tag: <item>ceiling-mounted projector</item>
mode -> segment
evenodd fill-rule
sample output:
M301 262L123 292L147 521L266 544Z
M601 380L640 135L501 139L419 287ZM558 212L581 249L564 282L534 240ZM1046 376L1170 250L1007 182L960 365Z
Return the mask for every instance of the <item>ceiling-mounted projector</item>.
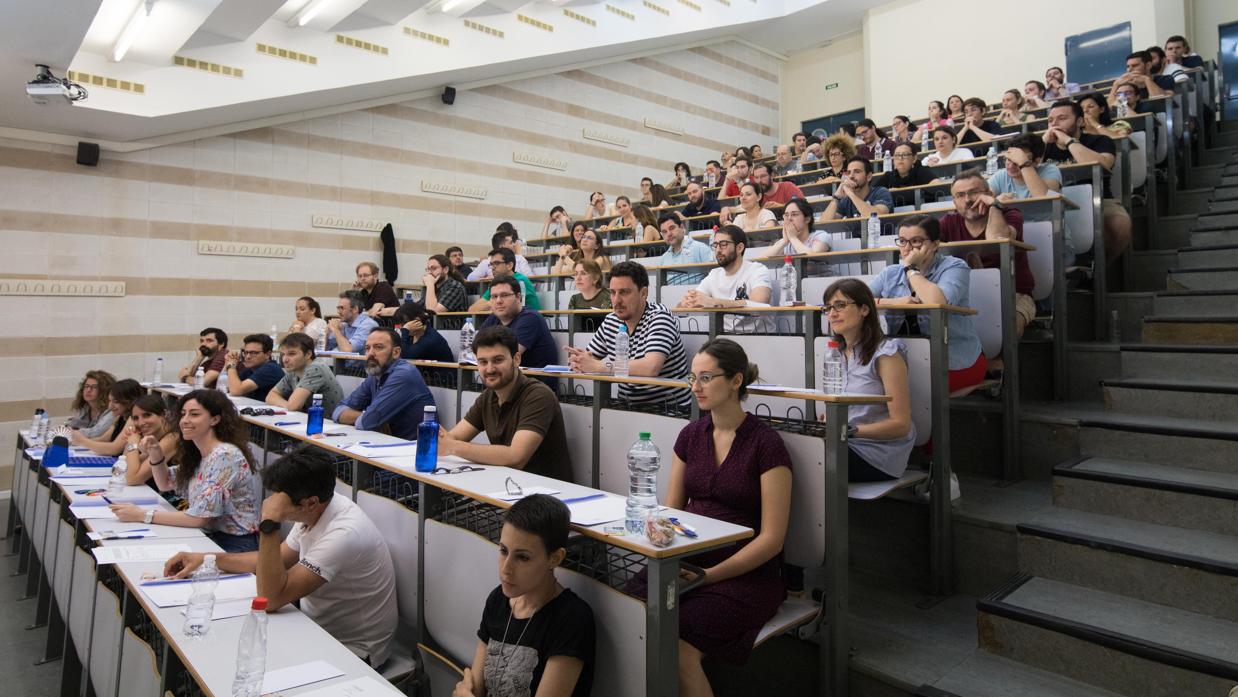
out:
M47 65L38 64L36 77L25 85L27 94L36 104L68 104L85 99L88 95L87 90L80 85L65 78L55 77Z

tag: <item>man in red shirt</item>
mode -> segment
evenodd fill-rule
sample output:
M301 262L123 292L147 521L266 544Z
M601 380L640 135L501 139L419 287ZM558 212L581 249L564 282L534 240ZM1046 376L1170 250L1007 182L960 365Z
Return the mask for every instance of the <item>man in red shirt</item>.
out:
M740 156L735 159L728 171L726 181L721 195L723 198L738 197L741 184L742 185L750 180L752 161L747 157Z
M996 199L980 170L972 169L959 174L951 186L951 193L956 212L947 214L939 220L942 242L1012 239L1022 241L1023 216L1019 210L1005 207ZM1015 269L1015 307L1016 333L1020 338L1026 326L1035 318L1036 309L1032 296L1034 282L1025 250L1016 250L1014 255ZM999 250L983 251L976 249L964 253L969 265L975 268L997 268L1001 265ZM989 361L990 371L1001 367L1000 361Z
M768 208L778 206L783 206L793 198L804 198L803 192L794 184L788 181L773 182L768 165L762 163L755 166L752 171L752 180L762 193L762 206Z

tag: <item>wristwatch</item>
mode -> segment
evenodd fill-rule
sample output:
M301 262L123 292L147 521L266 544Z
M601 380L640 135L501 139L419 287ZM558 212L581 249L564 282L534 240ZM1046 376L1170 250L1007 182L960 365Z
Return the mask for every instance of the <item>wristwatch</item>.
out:
M145 524L152 524L155 512L156 511L152 509L150 509L145 512L143 520Z
M280 522L270 519L265 519L260 522L258 529L261 534L269 534L278 531L280 528Z
M917 267L913 266L907 266L905 273L909 276L917 274L921 274L921 272Z
M138 449L138 444L134 443L128 443L125 447L125 453L131 452Z
M602 360L602 362L605 369L607 373L613 374L614 364L613 360L608 359Z
M1033 168L1036 166L1029 161L1019 165L1019 169Z
M1065 148L1069 148L1070 147L1078 141L1077 139L1072 137L1066 144L1065 142Z
M858 432L858 427L852 424L848 424L846 431L847 438L854 437Z

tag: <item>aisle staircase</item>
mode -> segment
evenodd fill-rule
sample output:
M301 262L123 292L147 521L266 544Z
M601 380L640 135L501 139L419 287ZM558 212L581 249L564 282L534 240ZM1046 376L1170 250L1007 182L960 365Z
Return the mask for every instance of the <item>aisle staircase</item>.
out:
M1120 695L1127 697L1226 697L1238 682L1238 146L1238 128L1231 121L1220 130L1218 142L1187 181L1213 185L1192 199L1205 202L1189 221L1189 247L1147 252L1163 262L1163 289L1116 300L1125 309L1151 306L1139 326L1138 342L1081 347L1071 358L1097 355L1092 370L1081 370L1075 379L1104 378L1074 391L1101 400L1027 404L1023 448L1031 457L1029 480L1013 486L975 479L970 490L982 500L961 508L964 536L970 527L988 532L997 558L962 560L960 574L965 575L1013 564L1014 574L975 602L975 651L953 664L931 668L914 694L929 697L959 697ZM909 677L882 680L881 665L865 664L861 645L856 659L872 681L895 685ZM959 556L987 554L956 538ZM1034 481L1038 456L1051 481ZM1130 277L1127 287L1148 287L1148 277ZM960 578L961 587L979 592L977 579ZM1046 468L1046 458L1071 457ZM1011 553L1004 560L1000 551L1008 541Z

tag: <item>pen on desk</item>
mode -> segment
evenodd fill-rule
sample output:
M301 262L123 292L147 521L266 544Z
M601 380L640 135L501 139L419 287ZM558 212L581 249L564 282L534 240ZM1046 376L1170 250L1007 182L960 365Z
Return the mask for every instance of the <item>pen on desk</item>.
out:
M363 441L358 444L364 445L369 448L381 448L402 447L412 445L415 441L381 444L370 444ZM330 435L344 435L342 434L327 434Z
M597 493L573 498L561 499L564 504L568 504L604 498L608 495L604 493Z
M300 422L292 421L288 421L284 422L276 422L272 425L277 426L283 426L298 425Z
M681 533L690 538L695 538L699 536L698 532L691 526L678 520L679 519L673 517L669 519L673 526Z
M341 437L346 435L346 433L338 432L333 433L322 433L321 435L324 437Z

